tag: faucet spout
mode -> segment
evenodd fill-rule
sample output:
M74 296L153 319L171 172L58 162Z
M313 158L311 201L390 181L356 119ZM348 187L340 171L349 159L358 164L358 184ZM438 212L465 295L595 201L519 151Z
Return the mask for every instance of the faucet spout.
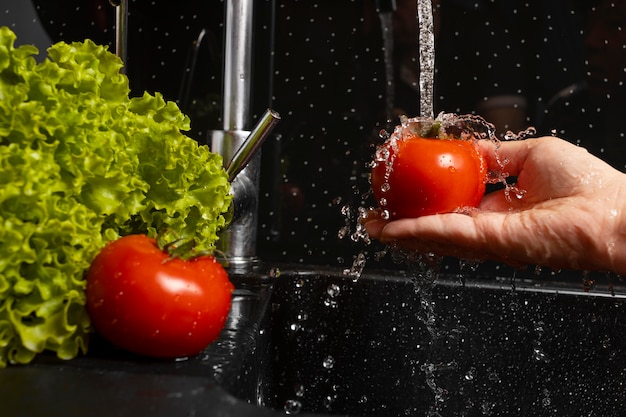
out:
M275 111L268 109L251 132L246 130L250 121L250 93L251 89L253 21L254 0L227 0L226 6L224 32L225 40L223 102L223 129L210 132L210 146L212 151L221 155L231 183L231 193L233 197L233 215L229 227L221 233L217 248L224 253L228 261L229 267L239 269L254 266L258 260L256 256L256 239L258 223L258 212L260 168L261 155L258 149L280 118Z
M271 109L267 109L252 131L239 147L235 153L227 167L227 173L231 182L235 179L240 172L244 169L266 138L271 132L280 119L280 115L275 111Z

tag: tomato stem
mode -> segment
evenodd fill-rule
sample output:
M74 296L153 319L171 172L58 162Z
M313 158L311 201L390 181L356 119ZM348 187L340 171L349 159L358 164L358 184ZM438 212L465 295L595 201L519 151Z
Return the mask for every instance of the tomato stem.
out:
M177 258L184 260L189 260L197 257L211 255L213 255L207 251L196 251L197 241L195 238L182 238L175 235L175 239L173 241L170 233L166 230L162 230L158 235L156 239L157 247L168 254L168 258L164 262Z

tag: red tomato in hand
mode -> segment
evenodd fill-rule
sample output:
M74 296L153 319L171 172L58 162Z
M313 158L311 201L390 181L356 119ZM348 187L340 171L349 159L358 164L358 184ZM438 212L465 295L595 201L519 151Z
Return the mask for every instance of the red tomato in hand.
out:
M390 139L379 147L378 155L387 154L387 161L376 161L371 173L371 181L374 195L380 207L389 213L390 219L413 218L425 215L451 212L464 207L475 207L480 203L485 191L486 166L472 141L456 139L428 139L416 136L409 136L398 139Z
M166 358L181 357L197 354L218 337L224 325L231 306L231 295L234 288L224 268L211 256L204 256L187 260L172 258L158 247L155 240L142 235L130 235L109 243L95 258L88 272L86 289L87 307L94 329L115 345L132 352L149 356Z

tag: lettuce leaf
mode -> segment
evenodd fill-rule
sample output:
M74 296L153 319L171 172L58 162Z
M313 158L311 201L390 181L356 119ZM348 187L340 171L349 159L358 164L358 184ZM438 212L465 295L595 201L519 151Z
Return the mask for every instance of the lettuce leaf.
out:
M78 43L58 43L48 48L48 57L40 64L32 57L39 52L31 45L15 47L16 35L3 26L0 30L0 367L13 363L27 363L44 350L54 351L61 358L68 359L87 351L90 322L85 309L84 276L93 258L108 241L133 233L143 233L153 236L165 231L178 238L196 240L198 251L214 251L218 232L229 224L230 188L221 158L181 132L189 129L190 121L173 102L167 102L159 93L130 98L128 78L120 72L123 63L105 48L88 40Z

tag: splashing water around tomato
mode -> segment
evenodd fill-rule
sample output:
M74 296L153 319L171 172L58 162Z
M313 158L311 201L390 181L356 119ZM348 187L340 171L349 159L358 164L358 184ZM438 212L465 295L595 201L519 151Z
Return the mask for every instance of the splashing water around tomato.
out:
M481 132L473 130L473 124L488 126L484 121L472 117L443 114L436 119L420 117L403 120L393 133L377 150L371 174L373 192L384 217L391 219L412 218L432 214L453 212L478 206L485 192L487 177L486 165L476 146L477 140L493 138L491 131Z

